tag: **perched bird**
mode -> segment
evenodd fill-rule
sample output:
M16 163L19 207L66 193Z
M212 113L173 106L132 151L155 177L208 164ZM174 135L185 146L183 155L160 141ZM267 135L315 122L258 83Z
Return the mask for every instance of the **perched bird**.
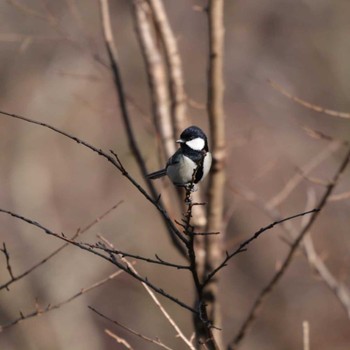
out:
M181 133L180 139L175 142L180 143L180 147L168 161L165 168L147 175L151 179L156 179L167 175L176 186L182 186L186 187L192 183L196 184L205 178L210 169L212 161L212 157L208 147L207 137L203 131L198 126L190 126Z

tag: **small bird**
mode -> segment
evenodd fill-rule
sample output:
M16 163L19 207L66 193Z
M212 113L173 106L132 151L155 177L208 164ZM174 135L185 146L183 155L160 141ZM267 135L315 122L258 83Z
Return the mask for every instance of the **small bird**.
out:
M175 142L179 143L180 147L168 161L165 168L147 175L149 179L156 179L167 175L176 186L182 187L186 187L192 183L196 184L205 178L210 169L212 161L212 157L208 147L207 137L203 131L198 126L190 126L181 133L180 139Z

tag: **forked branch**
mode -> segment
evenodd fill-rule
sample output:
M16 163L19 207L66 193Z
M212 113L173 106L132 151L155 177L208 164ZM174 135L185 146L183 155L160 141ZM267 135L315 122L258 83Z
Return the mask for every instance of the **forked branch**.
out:
M77 242L68 238L63 234L58 234L44 226L38 222L34 221L16 213L0 208L0 212L10 215L18 219L36 227L43 231L47 234L55 237L70 244L106 260L118 267L137 280L144 283L156 292L171 300L180 306L196 314L199 313L195 309L189 306L180 300L164 291L162 288L158 287L149 281L147 277L143 277L138 274L134 273L130 268L119 260L117 256L111 253L109 256L107 256L100 252L90 248L88 244Z
M312 210L301 213L285 218L276 221L262 228L256 232L248 239L241 243L237 249L230 253L226 252L226 256L224 260L212 271L208 275L205 281L204 280L204 285L210 282L210 281L214 276L218 272L227 265L228 261L238 254L243 252L247 250L248 245L254 240L258 238L261 234L271 229L275 226L285 222L308 214L312 214L321 210L316 208Z
M346 154L334 175L332 180L327 187L324 193L316 206L320 209L312 214L309 221L302 229L290 247L290 249L280 268L259 294L247 316L234 339L231 342L229 346L229 350L236 349L245 336L247 331L256 317L258 311L268 295L281 279L288 268L303 238L315 222L318 217L320 212L326 204L329 197L333 191L350 160L350 148L348 148Z

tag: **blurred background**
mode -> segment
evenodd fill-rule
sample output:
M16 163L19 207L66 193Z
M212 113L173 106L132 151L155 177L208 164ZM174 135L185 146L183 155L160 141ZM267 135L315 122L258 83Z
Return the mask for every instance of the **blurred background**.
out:
M336 139L350 141L350 121L328 116L302 107L271 87L269 80L275 81L291 93L317 105L345 112L350 111L350 20L350 2L346 0L256 0L234 1L225 2L225 82L226 86L225 107L228 148L226 197L228 218L226 241L228 250L272 220L257 205L247 200L240 189L249 188L266 204L304 167L330 147L328 141L311 138L305 131L304 127L318 130ZM51 124L100 148L117 152L128 171L143 184L129 149L122 123L104 44L97 1L1 0L0 5L0 110L21 115ZM148 256L159 255L173 261L182 261L171 244L157 213L117 171L101 157L49 130L1 115L0 121L0 207L36 220L56 232L72 235L117 203L123 201L118 207L86 233L82 240L95 242L99 233L120 249ZM107 328L127 339L136 350L155 348L98 317L86 306L91 305L110 317L146 335L158 338L176 350L184 347L142 286L124 273L115 279L52 312L27 320L0 333L0 349L82 349L86 350L120 348L103 330ZM350 320L337 298L311 268L304 255L298 252L284 277L271 294L242 344L240 349L302 349L302 321L309 321L311 349L350 349ZM4 325L19 317L20 311L26 314L35 310L36 299L40 308L55 304L115 272L113 265L74 247L69 247L23 279L0 291L0 324ZM277 227L256 240L246 253L237 256L221 274L221 298L223 309L223 333L226 343L234 337L259 292L273 275L288 251L288 246L281 238L283 230ZM127 93L134 102L130 109L138 141L150 170L159 169L145 70L135 33L130 0L110 1L114 33ZM199 0L163 0L177 39L184 69L186 93L192 102L187 111L193 122L209 133L206 111L192 106L205 104L208 49L206 13L199 9L207 3ZM311 231L316 251L338 281L350 288L349 199L329 202ZM19 274L48 255L63 243L24 223L1 213L1 243L6 242L14 274ZM191 305L193 298L192 284L188 273L137 263L137 269L155 283ZM306 210L308 192L319 198L325 187L305 178L278 207L284 217ZM309 176L326 181L330 180L345 153L341 146L327 154ZM164 305L188 337L193 331L191 314L161 297ZM334 193L350 191L349 170L346 170ZM0 256L0 286L9 279L5 257ZM292 223L299 229L301 222L297 220Z

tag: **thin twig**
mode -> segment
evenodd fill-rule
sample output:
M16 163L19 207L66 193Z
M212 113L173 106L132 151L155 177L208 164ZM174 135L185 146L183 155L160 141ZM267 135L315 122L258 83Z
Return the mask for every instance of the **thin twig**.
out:
M168 350L172 350L171 348L167 346L157 339L154 339L146 336L122 324L117 321L110 318L100 312L91 306L88 306L91 310L101 317L116 325L121 328L130 333L146 341L154 344L160 346L160 347Z
M5 329L9 328L23 321L28 319L33 318L59 308L67 304L86 293L92 290L101 286L107 282L113 279L122 273L124 271L120 270L95 283L88 287L82 289L74 294L68 298L58 303L53 305L49 304L46 308L42 309L41 310L37 304L36 310L32 312L25 315L21 313L21 316L18 318L5 325L0 326L0 333Z
M308 175L303 173L303 170L297 167L296 169L298 173L302 176L302 178L313 184L315 184L321 186L327 186L329 182L329 181L313 176Z
M278 192L273 198L268 201L267 206L272 208L280 205L284 201L285 201L295 188L300 184L304 177L301 174L307 175L320 164L332 154L338 150L344 143L337 141L333 141L324 149L318 154L312 158L312 160L302 167L301 172L296 173L286 184L281 191Z
M218 235L222 233L220 232L193 232L193 235L196 236L205 236L214 235Z
M206 110L207 108L207 106L205 104L198 102L191 98L187 96L186 99L188 103L189 106L196 109L201 110Z
M194 229L190 222L192 215L193 204L191 201L188 205L188 209L185 218L184 232L189 238L187 246L190 263L190 270L192 274L193 280L196 288L198 301L203 307L202 314L204 311L205 305L202 301L202 284L200 280L200 276L198 274L197 266L196 253L194 243L195 235L192 234ZM186 197L190 197L191 190L188 186L186 193Z
M54 17L48 13L44 14L35 10L25 5L24 5L16 0L7 0L9 4L10 4L18 10L22 12L27 15L35 17L39 19L41 19L50 23L51 24L53 24L55 21Z
M127 106L127 99L124 90L124 86L119 67L119 63L117 51L114 41L109 9L108 0L100 0L101 19L104 38L113 75L122 117L130 148L136 160L141 172L154 199L158 197L158 195L151 181L147 178L148 171L140 150L137 144L135 136L133 131Z
M123 120L130 148L134 156L150 191L154 199L158 197L156 190L151 180L147 178L148 171L135 137L127 107L127 97L124 90L124 86L120 71L117 49L114 41L109 9L108 0L100 0L101 19L104 37L113 75Z
M331 195L333 196L330 196L328 200L331 201L338 201L345 200L350 198L350 191L347 191L342 193Z
M267 226L262 228L256 232L248 239L241 243L237 249L230 253L226 252L226 256L224 260L214 269L208 274L207 278L204 282L206 285L214 275L227 265L228 261L234 257L234 256L247 250L247 246L254 240L258 238L261 234L271 229L275 226L283 223L290 220L310 214L313 214L321 210L318 208L308 211L304 212L275 221Z
M43 259L38 262L26 270L22 273L12 278L8 281L0 286L0 291L5 288L8 289L10 285L20 280L44 264L49 260L58 254L70 244L66 243L61 246L52 252ZM120 201L97 218L95 219L85 227L82 229L77 231L71 239L75 240L78 236L83 234L96 224L100 222L104 217L114 210L119 207L119 205L124 201Z
M307 234L302 241L302 251L307 259L312 271L316 271L322 280L336 296L341 305L344 309L349 319L350 319L350 290L343 284L338 281L325 264L321 257L317 253L314 247L310 234ZM256 194L249 189L240 185L238 190L239 194L249 201L255 204L269 216L272 220L280 220L282 217L280 212L276 209L268 207L263 199L259 198ZM289 237L288 244L298 235L297 229L292 226L291 223L282 223L282 228L285 230ZM330 199L333 196L329 196Z
M104 330L106 334L115 340L118 344L122 344L125 348L129 350L133 350L133 348L131 346L125 339L118 336L114 333L107 329Z
M154 264L162 265L163 266L172 267L178 269L189 269L191 268L187 265L182 265L169 262L159 258L157 254L155 259L147 258L142 256L126 252L119 250L114 249L110 249L101 244L97 243L98 244L85 244L88 246L93 249L99 249L110 254L116 254L125 257L133 258L138 260L143 261Z
M115 85L117 92L122 116L130 147L134 155L143 177L154 201L157 200L158 196L156 189L151 180L147 176L148 172L140 150L137 144L132 127L126 103L127 101L119 67L118 56L116 47L114 41L109 11L108 0L100 0L101 18L104 37L109 58L114 78ZM170 223L163 215L163 219L167 227L171 240L179 252L185 257L185 249L174 235L174 225Z
M293 95L288 92L282 87L280 85L273 81L269 80L270 85L276 90L288 98L302 106L308 109L312 110L316 112L325 114L333 117L337 117L341 118L350 119L350 113L347 113L328 109L311 103Z
M180 244L179 240L183 241L183 243L186 243L186 240L178 230L170 218L166 211L157 199L153 199L146 191L126 170L123 166L117 155L112 151L111 151L114 157L108 154L101 149L99 149L83 140L75 136L69 134L61 130L46 123L36 121L32 119L21 116L14 114L0 111L0 115L1 114L17 119L25 121L29 123L41 126L49 129L55 132L72 140L96 153L102 157L103 157L120 171L122 175L126 177L139 192L150 202L151 202L161 215L166 224L173 239L178 244ZM178 241L176 237L179 239Z
M311 236L307 235L303 242L303 249L310 265L318 274L322 280L330 289L334 293L347 315L350 321L350 291L347 286L340 282L336 278L329 269L326 265L322 259L317 253L314 246Z
M268 295L273 289L287 270L302 240L316 220L320 212L326 204L329 197L337 184L340 177L346 168L350 159L350 148L348 148L347 152L329 185L328 185L317 206L320 209L312 214L308 223L302 229L292 244L288 253L280 268L266 286L262 290L255 301L252 307L234 339L230 343L228 348L231 350L237 348L237 347L244 337L247 331L256 317L258 310Z
M168 321L176 331L178 336L182 339L191 350L195 350L195 348L190 340L188 340L179 327L173 319L168 313L162 305L158 299L153 291L144 283L142 283L143 286L151 297L152 299L163 314ZM136 274L138 274L137 270L132 266L128 260L121 256L121 260ZM111 249L115 249L113 244L111 243L103 237L99 235L99 238L103 240Z
M348 145L348 141L344 140L340 141L340 140L330 135L325 133L322 131L316 130L307 126L302 126L303 129L309 137L310 137L317 140L324 140L330 142L336 142L334 141L340 142L345 145Z
M169 294L149 281L147 277L142 277L135 273L122 263L116 259L115 255L107 256L89 247L89 245L83 243L77 242L67 238L64 234L58 234L52 231L38 222L27 218L11 211L6 210L0 208L0 212L10 215L14 217L30 224L42 230L47 234L55 237L77 247L81 249L89 252L106 260L115 265L130 275L134 278L140 281L145 283L156 292L171 300L180 306L196 314L199 313L195 309L189 306L180 300Z
M10 256L6 246L5 242L3 242L3 248L0 248L0 251L2 251L5 257L6 261L6 266L10 276L12 282L15 279L10 262Z

